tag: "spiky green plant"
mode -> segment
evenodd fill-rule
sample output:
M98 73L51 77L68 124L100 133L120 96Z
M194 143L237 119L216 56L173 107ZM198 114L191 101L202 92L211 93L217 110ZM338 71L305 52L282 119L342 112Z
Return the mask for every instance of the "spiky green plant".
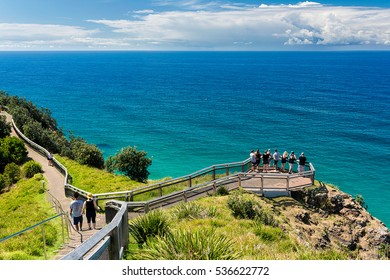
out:
M135 240L139 247L141 247L146 243L147 243L150 238L159 236L161 237L165 235L169 232L169 221L166 215L160 210L154 210L145 215L137 217L138 218L133 219L129 225L129 232Z
M190 219L201 218L203 215L203 208L198 204L194 202L189 202L187 203L181 203L177 206L175 208L173 212L173 215L178 219Z
M238 252L233 249L233 243L230 239L223 235L216 234L215 230L197 230L193 232L182 230L178 230L178 231L168 234L164 237L158 237L148 244L148 246L137 254L137 258L151 260L229 260L238 259L240 256Z

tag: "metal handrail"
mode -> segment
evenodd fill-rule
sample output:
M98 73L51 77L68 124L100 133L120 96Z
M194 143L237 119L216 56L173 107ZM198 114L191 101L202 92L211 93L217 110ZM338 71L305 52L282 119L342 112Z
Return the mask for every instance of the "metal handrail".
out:
M65 214L61 213L59 214L58 214L42 221L38 223L24 229L20 231L10 235L1 239L0 238L0 243L6 240L16 236L21 235L21 234L34 228L45 223L54 219Z

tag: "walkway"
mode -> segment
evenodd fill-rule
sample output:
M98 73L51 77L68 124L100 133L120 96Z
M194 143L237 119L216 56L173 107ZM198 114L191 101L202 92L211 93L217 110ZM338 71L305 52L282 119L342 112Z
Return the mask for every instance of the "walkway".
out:
M26 146L28 153L28 157L41 164L43 170L43 174L46 179L47 183L46 189L51 195L59 201L62 208L65 212L69 212L69 206L71 202L71 198L65 196L64 184L65 180L64 176L55 168L48 165L47 159L27 145ZM70 231L69 240L61 250L56 255L55 259L58 259L65 255L81 244L81 236L72 229ZM88 228L85 216L83 226L84 231L80 232L82 235L83 241L85 241L98 231L94 230L84 230ZM105 223L105 218L103 214L97 214L97 230L103 227ZM11 117L7 112L2 111L0 115L6 115L7 122L11 123ZM11 136L19 137L12 128Z

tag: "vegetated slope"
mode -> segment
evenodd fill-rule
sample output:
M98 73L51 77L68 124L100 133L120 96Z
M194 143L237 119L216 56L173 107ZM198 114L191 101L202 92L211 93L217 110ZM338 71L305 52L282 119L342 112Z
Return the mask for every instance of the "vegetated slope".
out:
M293 197L263 198L240 190L224 196L212 196L165 210L158 215L151 213L131 222L133 227L128 259L276 259L288 260L302 259L389 259L390 233L383 223L370 215L359 203L349 195L329 186L319 184L303 191L294 192ZM170 225L159 231L150 230L144 241L140 242L136 233L138 224L142 224L143 232L161 225L161 219ZM139 223L149 215L156 215L151 221ZM219 242L220 250L216 253L215 242Z
M8 191L0 195L0 233L0 239L25 229L48 218L55 216L56 214L54 209L46 198L46 194L42 187L43 178L42 174L36 174L32 179L22 179ZM15 259L21 260L36 259L44 259L44 246L42 234L42 226L39 226L22 234L22 235L11 238L0 243L0 259L6 260ZM47 253L49 259L55 254L54 250L58 248L62 241L62 236L61 217L59 217L43 225L44 229Z

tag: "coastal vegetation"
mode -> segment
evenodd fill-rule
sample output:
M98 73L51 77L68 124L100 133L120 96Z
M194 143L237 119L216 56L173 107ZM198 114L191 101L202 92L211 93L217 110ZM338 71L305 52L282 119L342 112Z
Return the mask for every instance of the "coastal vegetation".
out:
M13 186L11 190L0 195L0 211L3 215L0 215L0 239L30 227L56 214L50 203L46 200L46 194L41 186L44 178L39 172L31 178L22 178ZM6 240L0 243L0 260L31 260L36 259L40 260L45 259L44 246L46 246L47 259L54 257L56 252L62 243L62 235L61 216L49 222L27 231L20 235ZM43 238L42 231L44 231L45 245Z
M146 182L150 173L149 174L148 167L152 164L152 159L147 157L147 153L144 151L138 151L136 147L125 147L118 153L114 156L109 157L106 162L106 168L109 172L113 172L117 171L125 175L131 179L140 182Z
M101 151L94 144L89 144L83 139L75 136L71 134L67 137L63 131L58 125L56 120L52 116L50 110L46 108L37 108L31 101L15 96L11 96L0 90L0 104L9 108L9 112L13 117L14 122L24 135L34 142L45 148L52 153L66 156L77 161L82 164L93 166L99 168L104 168L104 159Z
M262 259L277 260L337 260L360 259L389 259L389 233L386 227L378 220L374 218L350 196L334 188L317 182L313 187L297 192L291 197L264 198L238 189L222 195L214 195L191 202L180 204L168 209L152 211L131 221L130 242L126 259L210 259L209 253L216 259L229 259L252 260ZM216 243L220 244L220 252L212 245ZM141 230L144 234L139 238Z

